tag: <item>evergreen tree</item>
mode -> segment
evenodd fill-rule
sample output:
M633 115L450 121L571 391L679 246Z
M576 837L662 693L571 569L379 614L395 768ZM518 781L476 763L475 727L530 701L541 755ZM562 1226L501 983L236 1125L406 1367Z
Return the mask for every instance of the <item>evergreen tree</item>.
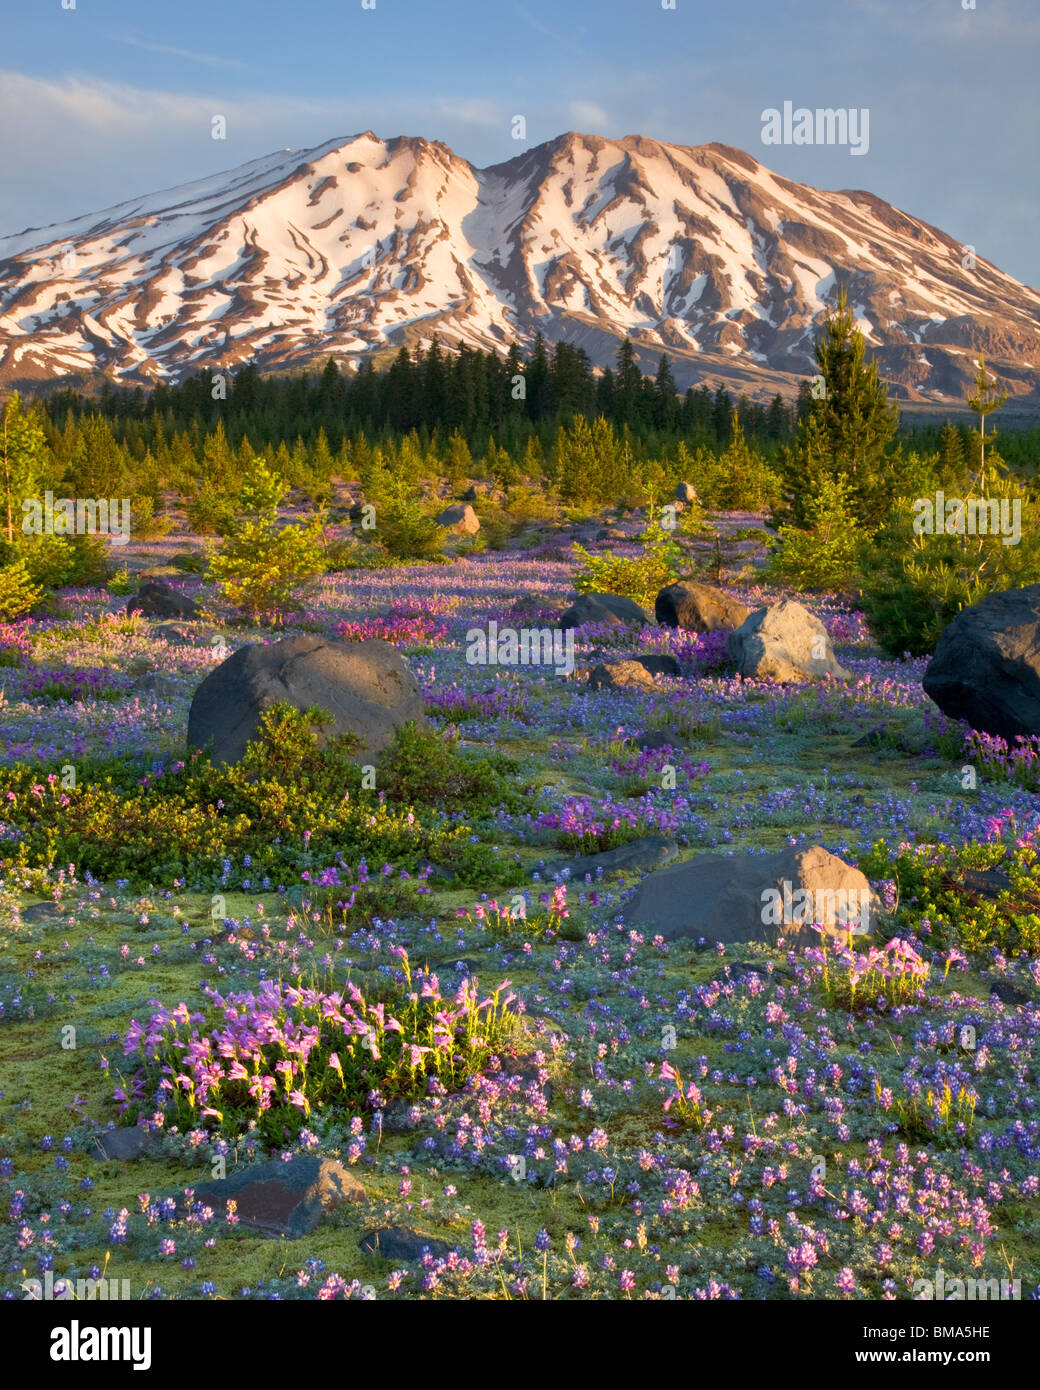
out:
M16 519L20 530L22 515L21 502L34 495L46 470L46 437L38 411L24 410L18 392L13 392L4 404L0 426L0 474L3 483L5 532L8 543L13 543Z
M634 425L639 421L642 380L642 375L636 361L634 347L627 335L620 344L617 354L617 368L614 384L615 417L619 425Z
M771 400L766 419L766 434L768 438L775 440L781 439L788 433L790 426L789 416L787 407L781 394L777 393Z
M656 399L655 403L654 422L658 429L667 430L674 429L679 412L679 404L676 385L667 355L661 354L654 385Z
M801 420L792 446L783 451L785 520L802 527L808 519L808 508L825 477L833 481L841 472L847 476L850 497L859 520L868 525L878 522L891 504L896 484L886 453L898 427L898 407L888 402L888 393L874 361L867 361L865 343L842 288L833 312L828 316L814 354L819 368L806 419Z
M711 427L716 440L720 444L727 444L731 436L731 427L734 411L732 400L724 385L720 383L717 388L712 402L711 413Z
M990 379L985 367L984 355L980 352L978 365L979 369L974 379L975 393L967 397L968 406L979 418L978 442L979 446L979 472L977 482L980 492L985 493L986 462L985 457L985 427L986 417L1004 404L1008 397L1007 390L997 395L996 390L998 383L996 378ZM991 432L991 440L996 438L996 430Z

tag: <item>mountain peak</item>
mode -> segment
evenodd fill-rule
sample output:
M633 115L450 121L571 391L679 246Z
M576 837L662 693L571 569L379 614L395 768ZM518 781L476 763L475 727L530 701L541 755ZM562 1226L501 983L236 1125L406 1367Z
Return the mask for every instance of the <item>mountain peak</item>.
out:
M305 150L279 151L232 170L63 224L0 240L0 381L86 380L97 371L126 382L179 377L205 366L294 366L432 339L503 351L513 341L529 346L536 332L583 347L595 364L612 363L620 337L629 336L650 365L666 350L680 385L721 380L753 395L789 392L812 367L812 342L839 283L845 284L860 327L884 374L905 397L960 402L980 349L1012 394L1035 397L1040 389L1040 295L980 259L966 270L956 241L868 192L816 190L777 176L744 151L719 142L683 146L635 133L616 139L571 130L489 168L477 169L438 140L365 131Z

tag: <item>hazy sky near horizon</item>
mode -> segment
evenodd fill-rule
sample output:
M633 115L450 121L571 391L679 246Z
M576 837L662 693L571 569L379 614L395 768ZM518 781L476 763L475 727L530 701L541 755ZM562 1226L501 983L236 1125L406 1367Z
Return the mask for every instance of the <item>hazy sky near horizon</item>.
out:
M674 0L674 10L655 0L391 0L299 0L293 5L252 0L191 0L143 5L137 0L63 0L39 0L6 13L0 82L0 236L57 222L211 174L283 148L302 149L370 129L380 136L415 135L441 140L477 166L499 163L569 129L615 137L636 133L688 145L718 141L741 148L790 179L829 189L865 189L946 231L1015 277L1040 288L1040 103L1037 80L1040 6L1033 0L899 0ZM793 106L869 109L869 150L859 157L840 145L764 145L762 112ZM213 116L227 117L227 139L212 139ZM526 118L526 141L512 138L515 115Z

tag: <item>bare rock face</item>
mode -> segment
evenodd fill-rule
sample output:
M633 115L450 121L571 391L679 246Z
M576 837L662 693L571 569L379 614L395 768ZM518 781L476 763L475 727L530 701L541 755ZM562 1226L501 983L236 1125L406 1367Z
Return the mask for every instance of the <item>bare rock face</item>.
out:
M740 675L750 679L787 683L833 677L846 680L852 675L837 662L823 624L798 602L785 600L754 612L728 637L727 650Z
M264 710L284 700L298 708L319 707L331 713L333 722L322 731L318 739L351 732L360 739L358 758L375 755L389 744L397 728L408 721L424 722L423 702L415 678L402 657L389 643L376 639L353 643L337 641L309 633L270 644L246 644L210 673L196 691L188 714L188 748L210 748L213 762L236 763L258 732Z
M436 524L462 535L473 535L480 531L480 522L472 506L467 503L460 503L449 507L443 510L436 519Z
M718 589L689 580L678 580L662 588L655 601L655 615L659 624L699 633L724 628L735 629L745 622L752 610Z
M994 594L961 611L943 631L922 681L925 692L947 717L966 720L974 729L1012 741L1017 736L1040 735L1040 584Z
M881 905L862 872L818 846L764 855L702 854L687 862L655 871L643 880L632 900L624 920L666 939L703 937L707 941L776 943L779 936L796 945L819 943L819 934L811 930L815 923L825 928L828 934L841 937L873 927Z

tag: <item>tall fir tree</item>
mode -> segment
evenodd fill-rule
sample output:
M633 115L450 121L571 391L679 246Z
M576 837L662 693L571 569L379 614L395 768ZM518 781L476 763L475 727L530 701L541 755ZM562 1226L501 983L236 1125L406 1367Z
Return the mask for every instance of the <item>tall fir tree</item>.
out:
M834 310L828 315L813 353L819 370L809 393L808 415L800 421L793 443L781 453L784 496L783 521L804 528L809 518L809 507L824 478L834 481L843 472L848 479L849 493L859 522L874 525L885 515L898 488L898 472L887 455L899 424L898 407L888 401L888 389L880 378L876 362L866 358L866 346L843 287L839 292Z

